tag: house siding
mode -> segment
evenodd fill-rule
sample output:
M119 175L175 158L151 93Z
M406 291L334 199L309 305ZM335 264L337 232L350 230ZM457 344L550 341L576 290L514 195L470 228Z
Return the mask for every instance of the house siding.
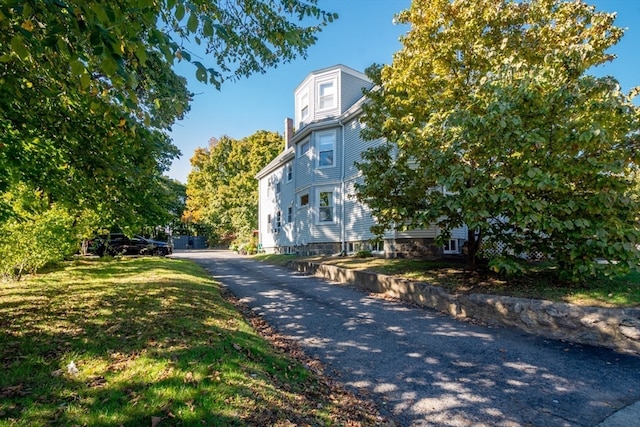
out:
M359 120L362 114L363 88L371 88L372 84L364 74L343 66L336 66L310 73L294 91L295 131L289 143L293 146L278 156L256 176L259 181L259 221L260 243L267 252L295 252L303 255L336 253L345 250L361 250L370 248L370 243L378 237L370 231L376 223L369 208L356 200L356 184L364 179L354 163L362 161L362 152L386 142L382 139L366 142L360 137L363 126ZM399 232L388 229L383 236L385 255L390 256L434 256L442 253L442 247L434 244L439 231L435 226L425 230L414 230ZM332 166L319 166L320 152L320 136L332 132L335 141ZM318 110L320 83L329 81L334 83L334 108ZM327 214L327 206L319 207L321 192L331 192L332 221L321 221L321 212ZM466 227L452 231L452 238L458 240L460 248L466 239ZM293 179L287 183L287 162L293 162ZM281 211L281 228L273 227L277 211ZM308 117L302 122L301 115L301 106L308 106ZM301 153L301 146L308 144L308 151ZM275 194L276 182L280 182L280 192ZM288 212L291 207L293 217L288 221ZM302 206L303 195L308 202ZM272 220L268 223L269 214Z
M296 214L294 229L294 235L292 241L293 245L298 246L305 246L312 242L312 227L313 227L311 219L311 202L309 199L309 204L305 206L300 206L299 204L300 196L310 193L308 187L306 190L297 193L296 211L295 216Z
M363 89L370 89L374 85L369 81L358 77L343 71L341 75L340 97L341 101L341 113L343 113L360 99L363 97Z
M356 162L362 162L362 153L370 148L383 144L384 140L380 139L369 141L363 140L361 137L361 133L363 126L359 120L361 115L358 116L346 123L344 128L345 136L345 166L345 179L349 180L361 174L356 166Z
M376 236L371 232L371 228L375 223L374 219L369 209L355 198L356 191L355 188L355 179L346 183L347 195L345 202L345 208L347 213L346 217L346 236L348 241L362 241L374 239Z
M303 188L309 186L313 180L313 161L314 163L313 152L311 142L311 138L306 138L296 145L296 159L294 163L294 171L296 187L299 188ZM309 149L305 154L301 154L301 149L302 145L308 143L309 145Z
M259 209L258 222L259 220L258 228L260 232L260 244L264 247L271 247L275 246L274 235L270 232L271 224L268 220L269 216L276 208L274 200L268 196L269 192L269 178L259 180L259 194L264 197L259 197Z

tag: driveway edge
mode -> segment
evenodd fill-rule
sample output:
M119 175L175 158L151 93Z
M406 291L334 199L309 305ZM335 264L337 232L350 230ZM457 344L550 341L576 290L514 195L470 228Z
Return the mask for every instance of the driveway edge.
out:
M364 271L352 270L336 266L305 261L292 260L288 263L289 267L298 271L319 276L334 281L351 284L374 293L379 293L422 306L432 308L460 319L474 319L486 323L514 327L529 333L548 338L613 349L620 352L636 355L640 355L640 309L634 308L614 309L595 307L585 307L566 303L483 294L451 295L442 288L424 283Z

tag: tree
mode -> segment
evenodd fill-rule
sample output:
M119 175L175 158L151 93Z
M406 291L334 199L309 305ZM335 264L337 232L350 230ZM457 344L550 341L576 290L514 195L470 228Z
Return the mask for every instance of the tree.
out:
M148 78L160 64L172 64L176 60L188 60L196 66L196 78L218 86L226 79L260 72L304 54L307 48L316 41L316 32L338 16L316 7L317 0L249 0L241 2L229 2L218 0L140 0L102 1L47 0L36 2L9 0L0 5L0 28L2 32L0 61L13 65L38 66L43 75L53 76L70 73L77 79L80 87L87 90L108 84L110 92L100 95L116 99L125 107L136 109L137 105L149 100L137 96L137 88L145 86L145 81L156 81ZM199 60L193 60L189 47L190 40L205 47L207 57L214 63L208 69ZM167 99L153 97L150 101L166 103ZM301 25L304 18L309 25Z
M283 142L282 138L277 132L259 131L250 136L237 141L224 135L221 139L212 138L208 148L196 150L191 160L192 170L188 177L187 190L187 216L193 221L211 228L219 241L227 243L234 241L241 243L249 242L258 220L258 190L255 175L263 168L282 150Z
M144 205L154 201L150 196L172 160L179 152L169 139L167 129L188 110L190 98L185 79L176 75L171 67L177 61L192 61L198 79L220 86L223 81L261 72L304 53L307 47L315 42L317 32L337 16L317 8L315 0L249 0L241 2L186 0L138 0L100 1L53 0L33 1L7 0L0 3L0 171L0 193L22 184L46 194L51 201L69 209L101 211L123 226L135 224ZM206 58L197 58L190 52L189 41L206 47ZM1 204L0 221L15 213L8 204Z
M566 274L576 278L604 271L621 273L637 268L639 259L638 192L633 183L638 175L638 147L640 140L640 111L612 77L597 78L588 74L590 69L613 59L606 51L619 41L624 31L613 26L614 14L599 13L583 2L552 0L511 1L507 0L416 0L409 9L398 16L399 21L412 25L391 65L368 70L380 88L369 93L370 103L366 108L366 138L386 137L387 143L368 151L359 165L365 180L358 188L359 199L370 206L382 229L392 227L425 227L437 223L445 238L453 228L467 224L469 265L474 268L478 256L490 257L493 269L509 272L521 271L520 254L538 252L556 261Z

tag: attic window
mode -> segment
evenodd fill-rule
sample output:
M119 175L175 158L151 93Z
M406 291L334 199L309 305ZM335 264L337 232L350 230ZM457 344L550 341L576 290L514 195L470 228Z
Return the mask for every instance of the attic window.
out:
M335 88L334 81L326 81L328 82L323 82L318 85L318 108L321 110L325 109L334 108L336 99L335 94Z
M309 116L309 100L308 93L305 93L301 95L300 100L300 120L303 121Z

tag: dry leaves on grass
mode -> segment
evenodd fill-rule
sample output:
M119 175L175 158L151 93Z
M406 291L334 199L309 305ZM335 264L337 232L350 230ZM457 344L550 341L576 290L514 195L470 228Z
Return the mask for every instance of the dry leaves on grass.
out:
M306 398L310 401L317 402L318 407L326 406L324 402L331 401L331 416L336 424L351 427L380 426L393 427L395 423L382 417L373 402L357 396L324 374L322 363L318 360L310 357L292 340L287 338L280 334L263 319L241 302L230 292L230 291L222 289L221 292L223 297L237 308L256 331L273 346L304 365L318 378L320 388L306 390ZM262 420L267 425L283 425L281 420ZM293 425L305 425L304 420L288 420ZM283 388L287 389L288 384L281 384Z

